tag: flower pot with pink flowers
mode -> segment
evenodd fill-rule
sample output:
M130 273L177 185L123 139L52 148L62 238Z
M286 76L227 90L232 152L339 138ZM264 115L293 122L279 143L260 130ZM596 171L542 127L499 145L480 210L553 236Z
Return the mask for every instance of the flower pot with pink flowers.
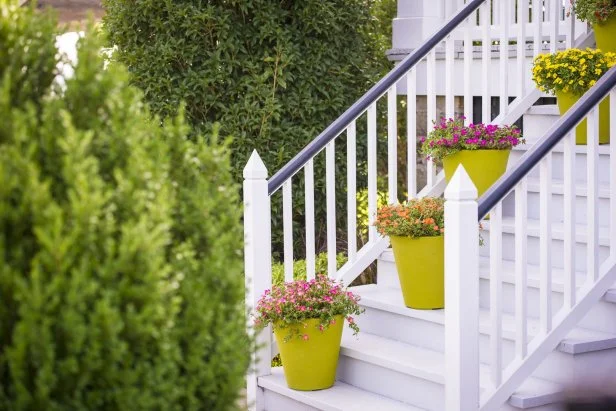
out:
M616 52L616 0L571 0L571 11L574 12L577 19L592 25L594 31L597 48L607 52Z
M353 318L363 311L358 304L359 297L348 291L340 284L323 275L319 275L314 279L307 281L300 280L273 286L271 290L267 290L259 301L256 310L255 327L258 331L271 324L279 349L286 381L289 388L303 391L322 390L334 385L343 328L345 320L356 336L360 329Z
M506 170L509 156L512 148L525 142L516 126L510 125L503 126L488 124L473 124L465 125L463 116L453 119L441 119L427 137L422 139L421 151L437 163L442 163L447 183L451 178L460 164L462 164L475 185L480 197Z

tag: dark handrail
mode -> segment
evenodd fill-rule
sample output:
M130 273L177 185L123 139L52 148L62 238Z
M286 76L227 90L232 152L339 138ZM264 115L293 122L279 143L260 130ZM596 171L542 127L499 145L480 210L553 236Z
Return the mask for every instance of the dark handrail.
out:
M413 51L330 125L275 174L268 180L268 191L270 195L279 189L285 181L301 169L306 163L323 149L327 144L338 136L349 124L363 113L372 104L380 98L393 85L397 82L413 67L418 63L434 48L442 41L459 25L487 0L473 0L469 2L448 21L441 26L432 36L419 47Z
M603 100L616 85L616 66L613 67L587 92L554 124L536 144L521 157L516 167L508 171L489 189L483 195L479 200L478 209L478 220L483 219L495 205L511 192L518 183L580 122L584 119L589 112Z

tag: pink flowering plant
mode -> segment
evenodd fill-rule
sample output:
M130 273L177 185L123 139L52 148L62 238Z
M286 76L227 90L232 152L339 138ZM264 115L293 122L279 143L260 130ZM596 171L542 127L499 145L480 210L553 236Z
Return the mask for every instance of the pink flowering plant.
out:
M461 116L454 119L450 118L449 119L441 118L440 122L434 126L434 129L429 133L428 137L421 138L421 152L438 163L442 162L442 159L461 150L504 150L509 149L525 142L520 134L520 130L515 125L507 126L501 126L489 124L474 124L464 125L465 116Z
M307 281L300 280L273 286L272 290L266 290L257 305L254 324L256 330L261 330L272 323L274 330L281 329L288 329L288 333L284 339L285 343L295 337L308 341L309 335L301 332L302 327L307 327L306 320L313 319L318 319L317 329L322 333L336 322L341 316L347 320L349 326L357 335L359 328L352 315L360 315L363 311L358 304L360 297L344 289L342 285L324 275L319 275L314 279Z

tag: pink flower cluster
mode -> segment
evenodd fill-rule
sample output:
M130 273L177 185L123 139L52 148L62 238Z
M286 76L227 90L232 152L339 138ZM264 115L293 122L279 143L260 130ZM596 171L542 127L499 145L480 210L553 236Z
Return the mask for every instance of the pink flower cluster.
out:
M305 320L312 319L320 319L317 329L322 332L335 323L335 317L340 316L346 317L350 327L356 332L360 331L351 314L358 315L362 312L358 304L359 297L348 291L344 290L341 284L334 281L323 275L319 275L314 279L307 281L299 281L288 282L266 291L257 304L254 322L256 330L262 329L271 324L276 328L290 328L291 334L289 338L295 335L306 340L309 336L296 331Z
M520 134L520 130L515 126L501 126L490 124L470 124L467 126L464 125L465 116L461 116L457 118L441 119L439 123L435 125L433 130L429 133L428 137L422 137L420 141L422 145L422 152L430 158L440 161L445 157L461 150L490 149L495 149L500 150L509 149L525 142Z

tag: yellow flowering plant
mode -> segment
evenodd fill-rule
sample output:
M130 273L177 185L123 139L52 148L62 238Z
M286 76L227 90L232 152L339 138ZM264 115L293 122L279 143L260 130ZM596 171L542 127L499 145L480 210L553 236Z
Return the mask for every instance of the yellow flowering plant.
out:
M616 53L602 51L589 48L585 50L577 49L569 49L551 54L541 54L535 58L533 69L533 79L540 90L554 94L559 91L580 96L593 86L603 74L616 64Z

